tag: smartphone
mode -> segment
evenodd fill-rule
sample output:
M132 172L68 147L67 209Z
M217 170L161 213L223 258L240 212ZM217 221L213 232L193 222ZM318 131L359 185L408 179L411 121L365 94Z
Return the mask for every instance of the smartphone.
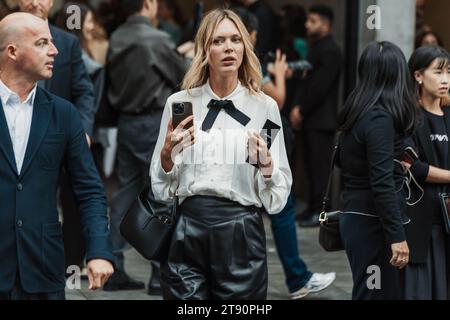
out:
M402 161L407 163L411 165L413 165L416 159L417 160L419 158L417 154L413 148L411 147L407 147L404 152L402 157Z
M280 126L268 119L267 120L264 125L260 132L260 136L263 138L266 143L269 151L272 145L272 141L274 141L279 132L281 128ZM247 158L246 162L249 163L251 159ZM252 164L255 168L259 166L256 164Z
M193 114L193 110L192 103L190 102L174 102L172 105L172 121L173 129L175 130L182 121ZM187 123L183 128L187 130L193 126L193 122L191 119L191 121Z

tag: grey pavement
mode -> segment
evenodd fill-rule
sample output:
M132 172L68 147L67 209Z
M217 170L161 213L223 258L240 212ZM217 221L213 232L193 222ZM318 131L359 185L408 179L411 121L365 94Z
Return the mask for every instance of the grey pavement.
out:
M318 243L318 228L297 228L300 252L308 267L313 272L328 272L335 271L337 275L335 282L329 287L321 292L310 294L301 300L347 300L351 298L352 280L348 262L344 252L328 253L321 248ZM288 292L285 282L283 271L277 255L270 227L270 222L266 217L265 222L267 237L267 248L269 277L268 300L284 300L288 299ZM66 296L68 300L161 300L162 298L158 296L148 296L145 290L106 292L102 290L94 291L87 290L87 281L82 280L81 290L66 290ZM133 250L129 250L125 253L126 259L126 269L129 274L138 280L140 280L147 284L151 274L151 270L149 262Z

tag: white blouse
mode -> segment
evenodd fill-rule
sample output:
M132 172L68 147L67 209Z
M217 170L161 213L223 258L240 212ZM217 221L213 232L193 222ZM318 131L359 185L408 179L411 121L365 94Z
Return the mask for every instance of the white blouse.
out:
M281 127L282 125L279 110L275 101L263 93L251 94L249 90L239 83L234 91L228 96L221 99L215 94L208 83L201 87L193 89L189 95L186 91L178 92L169 97L166 103L162 118L158 140L153 155L150 170L152 189L156 199L165 202L171 201L176 191L179 196L180 203L190 196L196 195L215 196L229 199L246 206L254 205L258 207L264 207L270 215L278 213L284 208L291 190L292 176L287 158L282 128L272 142L270 150L274 167L272 176L268 179L263 176L260 170L246 162L248 155L247 147L248 131L260 132L268 118ZM161 165L160 156L166 135L168 122L172 114L171 107L173 102L192 102L193 110L196 142L191 146L175 157L174 166L170 172L165 172ZM222 100L232 100L236 108L246 115L251 119L245 127L221 109L211 129L207 133L200 128L209 110L207 106L211 99Z

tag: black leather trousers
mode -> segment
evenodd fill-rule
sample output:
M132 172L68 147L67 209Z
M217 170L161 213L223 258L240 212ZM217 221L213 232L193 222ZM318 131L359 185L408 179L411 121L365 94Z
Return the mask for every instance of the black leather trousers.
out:
M164 299L229 300L254 299L261 300L266 299L268 280L265 232L260 210L254 207L245 207L233 201L215 197L195 196L186 199L180 206L180 216L173 235L170 247L168 261L162 265L162 284Z

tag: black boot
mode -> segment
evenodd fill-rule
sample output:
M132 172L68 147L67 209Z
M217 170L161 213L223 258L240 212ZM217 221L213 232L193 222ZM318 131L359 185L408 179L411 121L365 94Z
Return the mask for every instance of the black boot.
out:
M130 290L140 290L145 288L145 284L132 278L123 271L116 270L103 287L103 290L107 291Z
M152 270L151 277L148 284L148 288L147 293L150 295L156 295L161 296L162 294L161 284L160 279L161 279L160 272L159 264L154 262L151 262Z

